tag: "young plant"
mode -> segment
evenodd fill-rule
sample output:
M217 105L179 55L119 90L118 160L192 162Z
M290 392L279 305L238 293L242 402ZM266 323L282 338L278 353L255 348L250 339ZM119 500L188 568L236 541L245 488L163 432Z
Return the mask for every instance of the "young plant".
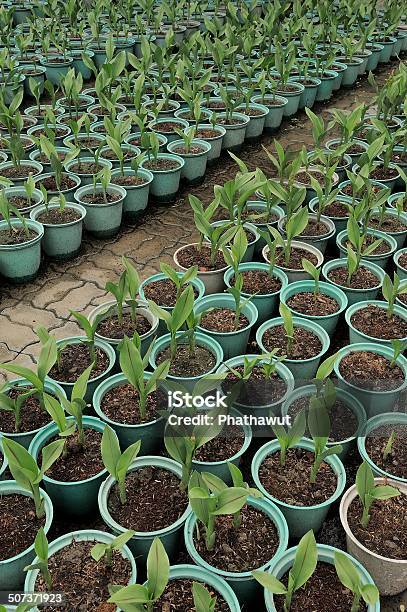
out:
M175 285L176 289L176 302L177 302L185 286L190 284L192 280L196 278L198 270L198 266L192 266L183 273L178 272L171 266L164 262L160 262L160 268L161 272Z
M285 333L287 340L287 351L288 355L291 355L293 349L294 335L294 328L293 317L291 312L287 306L281 301L279 308L279 313L283 320L283 325Z
M236 225L228 226L221 225L217 226L211 225L210 220L218 205L218 200L216 197L205 210L202 203L196 196L190 195L189 200L191 206L194 212L194 217L195 225L200 235L197 248L200 252L205 241L210 247L210 262L212 266L215 266L216 259L219 253L230 241L233 237L236 231Z
M329 414L325 407L325 405L319 402L312 402L311 400L308 415L308 429L313 440L314 446L314 462L311 469L310 480L310 484L315 484L318 472L325 459L332 455L339 454L342 450L342 446L338 444L327 448L331 426Z
M379 500L383 501L400 495L400 491L396 488L388 485L376 485L374 479L373 471L367 462L363 462L359 468L356 475L356 490L362 505L363 510L360 522L363 528L367 529L370 518L370 510L374 501Z
M382 239L375 240L370 245L366 246L365 245L367 233L360 233L359 225L353 214L350 215L347 225L347 235L349 242L346 246L347 251L348 285L350 285L354 274L359 270L362 258L370 255L382 243Z
M369 606L373 606L379 601L379 592L377 588L374 584L363 584L359 570L357 568L351 559L347 555L337 550L334 555L334 563L337 575L341 583L354 594L351 611L352 612L358 612L360 608L361 599Z
M5 194L4 190L0 190L0 216L7 224L9 234L12 238L13 235L18 233L18 229L13 225L12 220L13 216L17 217L20 221L25 234L29 239L30 232L25 218L21 214L16 207L11 204Z
M91 555L94 560L98 563L102 558L107 568L109 568L112 566L113 558L113 551L121 551L125 545L134 535L136 531L128 530L118 536L108 543L98 543L93 546L91 550Z
M383 280L382 287L382 293L384 297L388 304L387 315L389 319L393 316L394 312L394 307L396 298L407 293L407 283L401 286L400 285L400 280L397 274L394 272L393 283L387 273L386 273Z
M393 430L390 435L386 442L385 447L384 446L382 457L383 455L383 461L386 462L389 456L393 454L393 447L395 442L397 438L397 432Z
M216 606L217 597L211 595L209 591L205 588L203 584L197 582L193 582L192 589L193 598L194 604L194 608L196 612L215 612Z
M275 425L273 431L280 445L280 465L283 467L286 463L286 459L287 451L296 445L304 435L306 427L306 419L304 411L300 411L297 415L292 426L287 430L281 425Z
M103 464L108 472L116 481L118 486L120 500L121 504L127 504L126 487L126 477L128 469L131 464L137 456L141 447L141 442L140 440L132 444L121 454L120 446L116 434L107 424L103 432L101 444L101 452Z
M407 343L402 341L398 339L394 339L391 341L393 352L393 354L390 365L392 369L396 366L398 358L407 348Z
M315 285L314 286L314 299L316 300L320 292L320 287L319 282L321 270L315 267L312 262L304 258L302 260L302 266L305 271L309 274L314 281Z
M96 331L99 324L104 317L106 313L101 313L95 317L94 321L91 323L88 318L84 315L76 311L70 311L70 314L75 318L85 334L87 340L82 340L80 341L88 347L90 359L92 363L92 367L96 364L97 360L97 356L96 352L95 343Z
M45 533L43 527L40 527L36 535L34 543L34 550L37 557L38 561L25 567L24 571L36 570L38 569L46 584L48 590L52 590L52 581L50 572L48 566L48 541Z

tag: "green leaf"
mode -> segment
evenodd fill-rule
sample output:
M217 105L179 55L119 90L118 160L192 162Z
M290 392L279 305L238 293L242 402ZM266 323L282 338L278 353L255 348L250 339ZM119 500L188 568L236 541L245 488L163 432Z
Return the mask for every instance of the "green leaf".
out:
M140 451L141 445L141 440L139 440L132 444L123 452L118 461L116 471L118 480L123 480L127 472L129 467L134 460L137 456Z
M363 506L364 504L365 497L374 487L374 476L372 470L367 462L364 461L358 469L356 476L356 489L358 494L362 501Z
M147 559L147 586L150 597L153 600L157 600L163 592L169 580L169 570L170 566L168 556L164 547L159 538L155 538L150 548Z
M103 432L101 444L101 454L103 463L110 475L117 479L117 467L121 454L119 442L116 434L110 426L106 425Z
M192 589L193 598L194 602L194 607L196 612L211 612L215 609L214 607L216 604L216 596L212 597L208 590L204 586L203 584L197 582L193 582Z
M85 396L90 375L95 364L91 364L79 377L75 383L72 390L71 397L71 401L78 400L82 400Z
M283 583L271 574L267 572L257 570L252 572L252 574L256 580L258 582L267 590L272 593L278 595L285 595L287 592L287 590Z
M365 584L360 586L360 592L363 599L368 605L373 606L379 601L379 592L377 588L374 584Z
M97 543L92 547L91 551L91 555L94 560L98 562L105 554L106 552L107 545L103 543Z
M128 530L116 537L112 542L112 546L114 550L120 551L130 539L134 536L136 532L133 530Z
M52 442L43 448L41 453L42 455L41 472L41 476L46 473L55 462L60 456L64 448L65 442L64 440L57 440Z
M289 573L292 581L293 591L295 591L305 584L312 575L316 568L318 555L314 533L311 529L302 537L297 547L296 553L293 565Z
M359 571L349 557L341 552L337 551L334 556L334 562L336 571L339 579L343 585L354 593L358 592L359 586L361 581Z
M34 545L35 551L39 559L46 562L48 559L48 541L43 527L40 527L37 533L35 538Z
M133 584L122 588L112 594L107 603L114 603L124 611L130 610L130 606L134 606L136 604L141 604L148 603L150 600L148 590L145 586L137 584Z
M400 491L396 488L388 485L384 485L380 486L375 486L369 493L374 499L379 500L386 500L400 495Z
M218 501L217 509L212 513L215 515L223 515L234 514L240 510L245 504L247 500L248 494L247 489L239 487L232 487L223 491L219 494Z

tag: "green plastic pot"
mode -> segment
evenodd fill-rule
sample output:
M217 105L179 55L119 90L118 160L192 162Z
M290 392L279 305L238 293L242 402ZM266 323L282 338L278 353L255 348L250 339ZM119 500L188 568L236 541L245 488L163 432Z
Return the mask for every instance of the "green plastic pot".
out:
M33 64L25 64L23 70L23 74L25 73L26 78L24 82L24 91L25 95L32 97L32 96L29 84L30 83L29 78L33 79L39 86L41 95L42 95L44 91L44 87L46 68L42 66L37 66ZM32 74L27 74L31 71L36 73Z
M260 96L253 96L251 99L252 102L261 104L265 106L269 109L269 113L266 115L264 129L265 132L273 132L277 130L280 126L282 122L284 114L284 109L288 104L288 100L286 97L278 96L273 96L273 100L276 104L268 103L267 98L263 101L263 97L259 95Z
M344 258L340 259L335 259L325 263L322 269L322 273L327 283L331 284L336 287L340 287L347 297L349 306L365 300L375 299L381 287L385 274L383 268L369 261L365 260L362 261L361 266L369 270L377 276L377 285L370 289L355 289L346 287L333 282L329 277L329 273L336 268L341 268L346 266L346 262Z
M306 242L298 241L293 240L291 244L292 248L297 248L305 250L316 257L317 261L316 267L319 268L322 266L324 259L322 252L316 247ZM280 269L284 271L290 283L300 280L305 280L311 276L303 269L298 270L293 268L288 268L282 265L275 265L276 269ZM262 251L262 256L265 261L269 262L268 255L269 257L269 248L266 244Z
M407 269L406 269L399 264L399 260L402 255L406 253L407 253L407 248L404 248L399 250L394 254L393 259L395 265L397 269L397 273L400 279L402 280L407 279Z
M278 221L286 214L283 208L277 205L273 205L272 212L276 215L276 219L266 223L262 223L253 219L250 222L257 230L268 231L268 227L277 227ZM253 215L265 213L267 212L267 202L256 200L251 201L249 200L246 204L245 210L249 212L253 211ZM251 259L261 259L261 254L266 242L260 235L254 246L254 253ZM237 210L234 208L235 216L237 218Z
M321 79L315 77L311 77L307 78L307 82L301 77L292 77L289 82L299 82L305 87L301 95L299 103L299 109L303 109L306 107L311 109L315 102L318 89L321 83Z
M160 124L169 122L178 124L178 130L184 130L189 127L189 123L183 119L172 117L162 117L164 118L157 119L154 123L153 131L166 137L167 139L167 144L179 139L179 135L175 132L171 132L165 131L160 130Z
M367 233L374 236L376 240L381 239L389 245L389 249L387 253L376 255L372 254L362 258L362 262L370 261L385 269L388 262L397 249L397 243L395 239L387 233L376 230L367 229ZM345 258L347 255L346 247L342 244L346 242L347 234L347 230L344 230L337 235L336 242L340 252L340 257Z
M245 353L251 329L256 323L258 316L258 312L256 306L249 301L242 307L242 313L248 320L248 325L241 330L230 332L218 332L205 329L202 325L198 325L198 330L217 341L221 345L225 360ZM235 302L232 295L218 293L205 296L195 302L194 311L197 315L213 308L227 308L235 311Z
M150 188L150 185L154 178L153 174L149 171L144 169L138 169L137 176L143 179L144 183L137 185L122 185L126 192L125 198L123 202L123 216L130 222L136 221L147 207ZM115 169L112 173L112 181L116 177L121 176L122 174L120 169ZM124 168L124 175L134 175L134 171L130 168Z
M329 100L332 96L333 89L335 85L335 82L338 76L337 72L333 70L326 70L320 75L317 77L321 79L321 83L318 88L315 100L317 102ZM311 72L312 76L317 76L317 75L313 75Z
M357 57L353 57L352 60L342 57L336 58L347 65L347 68L343 75L342 84L343 87L352 87L356 81L360 73L361 66L363 65L364 59Z
M72 173L71 168L73 168L79 163L95 163L94 157L85 156L78 159L74 159L65 164L64 165L66 171ZM81 182L81 186L89 185L93 185L94 174L84 173L74 171L75 175L79 177ZM112 163L108 160L104 159L100 157L98 161L99 166L107 167L112 170Z
M8 179L12 182L13 186L22 188L31 173L34 179L38 176L43 172L43 165L36 161L32 160L31 159L25 160L21 160L20 165L21 168L27 167L27 171L26 175L19 178L14 178ZM13 168L15 165L13 161L5 161L0 164L0 175L2 175L4 170L9 168ZM6 189L11 189L11 187Z
M65 173L65 176L67 176L75 182L75 185L66 189L59 191L56 189L47 191L49 200L52 197L59 197L61 192L67 200L71 199L75 192L79 187L81 182L80 178L76 175L72 173ZM55 176L53 172L48 173L44 173L34 178L34 181L37 188L40 188L40 186L45 179Z
M288 279L285 273L280 269L274 267L273 276L281 280L281 289L271 294L266 294L258 293L252 296L251 302L256 308L258 312L258 324L262 323L271 317L276 309L277 304L279 301L281 292L288 284ZM242 272L250 270L260 270L268 273L269 269L269 264L258 262L247 262L239 265L238 269ZM228 268L224 274L224 281L227 287L232 287L231 282L234 278L234 272L233 268ZM249 295L248 293L242 292L242 296L246 299Z
M374 585L374 581L363 565L348 553L328 545L321 544L317 544L317 549L318 561L325 564L334 565L335 553L340 552L346 556L351 561L358 571L362 585ZM297 546L294 546L273 559L273 561L268 569L269 573L279 580L292 568L297 550ZM273 594L264 588L264 599L267 612L276 612ZM380 601L373 604L369 604L367 608L368 612L380 612Z
M283 363L289 368L293 375L296 382L300 380L308 380L314 377L322 357L327 352L330 345L330 340L328 334L322 326L312 321L294 316L293 319L294 328L299 327L307 330L317 335L322 345L321 351L314 357L307 359L295 360L286 358ZM276 317L262 324L258 329L256 335L256 340L262 352L267 353L270 351L263 345L263 337L265 332L269 329L276 326L283 325L283 321L282 317Z
M335 236L336 228L334 222L328 217L321 215L320 220L326 227L326 233L318 236L301 236L299 237L301 241L318 249L323 255L325 252L329 241ZM287 220L287 216L278 221L278 228L280 232L284 237L286 236L285 229L285 224ZM307 188L308 201L312 200L312 195L315 193L314 190ZM317 215L312 213L308 215L310 220L316 220Z
M44 197L41 191L35 188L31 197L32 203L31 205L23 208L19 208L19 212L24 216L29 215L32 210L43 202ZM9 200L14 197L27 197L27 195L24 187L20 186L12 186L4 189L4 194Z
M290 537L295 538L301 538L305 533L311 529L315 532L319 531L331 506L341 495L345 487L346 481L346 475L344 467L340 459L336 456L332 455L325 460L337 476L337 486L334 494L327 500L320 504L308 506L297 506L285 503L275 498L265 489L260 480L259 475L259 470L261 465L267 457L280 451L280 446L278 440L272 440L261 447L257 452L252 461L251 472L255 485L263 494L266 498L275 504L281 511L287 521ZM302 448L313 453L314 445L312 441L302 438L295 446L295 448Z
M298 82L295 82L290 80L288 85L296 87L297 91L291 91L279 90L277 87L277 94L282 95L287 99L287 103L284 107L284 111L283 116L290 117L296 114L299 108L301 97L305 89L304 85Z
M201 138L203 140L209 143L211 147L208 153L207 162L208 160L208 165L215 162L219 158L221 154L223 142L224 135L227 133L224 127L220 125L210 126L207 124L198 124L198 134L200 130L206 130L209 126L211 130L214 129L218 134L217 136Z
M134 536L129 540L128 545L136 559L140 559L140 563L144 564L151 545L155 537L159 537L170 559L175 558L179 551L179 546L182 535L182 531L185 522L192 512L189 503L186 509L179 519L172 524L162 529L151 532L136 532ZM102 483L99 490L98 499L98 504L100 513L104 522L112 533L119 535L127 530L113 519L109 511L108 506L108 500L110 492L115 482L113 476L109 476ZM128 473L146 467L154 467L172 472L181 480L182 470L180 465L176 462L166 457L154 456L145 456L136 458L129 468Z
M346 229L348 220L349 217L335 217L328 215L324 215L333 221L336 229L336 234ZM316 214L316 210L318 206L318 198L315 197L310 200L308 205L312 213ZM345 203L352 204L352 198L345 196L338 195L335 200Z
M367 419L365 409L359 400L345 390L340 388L336 388L337 398L341 400L353 413L357 417L358 425L354 435L344 440L332 442L328 442L326 446L331 447L341 443L343 449L337 456L343 461L350 450L355 444L366 424ZM297 399L315 395L317 390L314 384L297 387L287 398L283 404L281 410L282 416L286 416L289 412L290 407ZM306 435L304 438L309 439Z
M238 120L240 123L234 124L221 123L224 128L225 128L226 132L223 139L222 145L222 149L234 152L239 152L244 142L247 128L251 118L242 113L236 112L232 112L232 120ZM225 112L221 112L217 114L218 120L225 119L225 121L227 116Z
M21 589L24 582L25 575L24 568L31 563L35 556L34 545L34 541L32 544L19 554L7 559L0 561L0 589L8 592ZM32 494L27 491L18 485L15 481L6 480L0 482L0 494L2 497L8 495L21 495L32 498ZM53 518L53 508L51 500L45 491L40 489L41 498L44 499L45 515L44 533L47 534L51 526Z
M171 153L179 155L185 162L181 170L181 177L188 185L196 185L201 184L204 179L208 158L208 154L211 148L210 144L204 140L194 138L191 145L200 148L200 153L188 153L180 152L176 149L186 146L185 145L183 140L175 140L167 144L167 150Z
M55 224L41 223L44 228L44 237L42 243L42 247L45 253L50 257L61 260L65 260L75 257L80 250L82 239L82 230L83 220L86 215L86 209L81 205L74 203L67 203L65 210L72 209L81 214L79 219L65 223ZM39 216L46 211L45 205L40 205L30 212L30 218L36 221ZM48 209L58 209L60 204L49 204Z
M141 353L143 357L145 355L157 332L158 324L158 319L148 308L148 303L143 300L138 300L138 305L136 308L136 314L141 315L147 319L151 326L150 330L140 336L141 344ZM106 318L113 314L117 314L117 304L115 300L112 300L101 304L94 308L89 314L89 320L92 324L98 314L106 313ZM109 338L102 335L96 331L96 338L112 346L118 355L118 346L123 338ZM131 307L124 303L123 312L125 315L131 311Z
M294 316L308 320L319 324L327 332L329 336L332 336L336 328L340 315L344 312L348 305L348 301L345 293L335 285L323 282L319 282L319 292L336 300L339 307L338 311L332 314L323 316L307 315L296 311L292 308L288 306L287 301L296 294L303 292L311 292L315 291L315 282L310 280L305 280L292 283L287 286L281 291L280 300L283 303L290 309Z
M376 300L368 300L359 302L348 307L348 308L345 314L345 319L349 329L349 340L350 344L354 344L364 342L374 342L391 348L392 344L391 340L385 340L371 336L356 329L351 322L353 315L358 311L365 308L370 305L375 306L384 310L387 310L388 306L387 302ZM407 308L394 304L394 314L407 321ZM400 339L403 343L407 341L407 337L401 338Z
M397 39L393 37L389 36L387 40L379 40L379 44L383 45L383 49L380 56L379 62L382 63L387 63L389 62L392 55L393 49Z
M362 342L362 343L347 345L338 351L338 357L334 365L335 374L338 380L338 386L346 390L357 398L363 405L369 418L379 414L393 410L401 393L407 386L407 359L401 355L397 358L396 363L402 370L404 374L404 381L399 387L393 390L385 391L376 391L362 388L345 380L340 372L340 363L343 357L354 352L366 351L373 352L386 358L391 361L393 357L393 350L387 347L377 343Z
M72 66L73 62L73 57L66 57L64 62L56 64L49 61L49 59L42 57L40 60L40 64L46 68L46 73L47 79L55 85L60 85L61 80L67 75L69 70ZM59 54L53 57L64 58Z
M333 90L334 91L336 91L340 89L342 85L343 79L344 74L347 69L347 64L340 62L335 61L335 62L332 66L332 68L337 74L338 75L334 81Z
M86 56L92 60L95 54L91 49L87 48L86 50L76 50L72 49L71 54L73 58L73 66L77 73L81 73L84 80L89 80L92 76L91 70L87 67L82 58L82 54Z
M372 72L376 70L380 59L381 53L383 49L383 45L377 44L372 44L371 46L367 45L372 54L369 57L367 62L366 69L368 72Z
M254 142L258 140L261 136L264 130L266 118L269 113L269 108L264 105L253 102L249 104L249 108L258 111L258 114L248 115L250 119L249 123L247 125L245 136L245 142ZM240 111L245 115L245 107L238 107L237 109L238 113Z
M41 163L43 170L38 176L45 173L49 176L51 171L51 166L49 160L42 160ZM37 161L41 156L42 154L40 149L35 149L29 153L29 160L37 162ZM55 147L57 153L64 153L65 155L69 153L69 149L65 147Z
M71 134L71 128L67 125L57 124L57 129L64 131L63 135L58 135L54 131L55 135L54 146L63 146L63 140ZM40 138L41 134L45 129L45 123L37 123L29 128L26 134L32 138Z
M36 236L20 244L11 244L13 245L0 244L0 274L11 282L17 284L29 282L36 277L40 265L41 257L41 243L44 233L44 229L42 225L30 219L26 219L25 222L27 227L35 232ZM23 227L22 222L15 217L10 220L12 227ZM0 232L8 229L8 222L4 220L0 222Z
M77 160L89 159L90 154L89 149L90 147L84 146L81 144L81 140L85 140L85 141L89 138L87 134L80 132L77 137L73 135L68 136L63 139L63 145L68 148L70 148L78 146L79 152ZM90 138L94 139L100 144L91 147L92 152L92 153L96 151L102 145L106 142L106 138L104 134L96 133L91 133ZM101 149L102 155L100 156L103 160L103 153L106 149L105 147Z
M115 236L119 231L121 223L123 210L123 202L126 196L126 190L119 186L110 183L107 188L107 193L114 193L118 195L118 199L111 202L92 204L83 200L83 196L94 193L98 194L103 192L102 186L98 183L95 187L92 185L86 185L76 190L74 194L74 199L85 208L86 212L84 223L86 230L98 238L106 238Z
M141 163L141 167L144 169L150 170L154 177L152 182L150 185L150 193L156 203L170 203L174 201L179 188L182 170L185 164L185 160L180 156L169 153L158 153L158 159L165 159L179 163L177 167L171 169L157 170L146 167L149 161L148 159L144 159Z
M388 412L377 415L369 419L366 424L362 435L358 439L358 450L362 460L367 462L373 470L375 476L386 478L390 478L393 480L407 484L407 478L398 477L375 464L369 455L366 448L366 439L371 432L383 426L394 425L400 425L407 426L407 414L400 412Z
M78 481L60 481L44 475L43 480L44 486L54 505L60 508L68 515L82 516L90 514L96 509L98 492L100 486L107 474L107 470L104 469L95 475L89 478ZM29 451L36 461L37 461L43 447L47 445L54 438L58 436L58 426L53 422L44 428L35 436L30 445ZM97 418L89 416L83 416L83 424L86 438L86 430L91 429L103 433L107 424ZM74 422L73 417L68 417L68 422Z
M341 143L340 139L330 139L325 143L325 147L330 151L334 151ZM362 140L357 139L353 138L349 143L350 145L355 143L359 145L366 151L368 147L368 144ZM350 157L354 163L357 163L362 153L351 153L347 152L346 154Z
M195 514L191 513L185 524L184 533L184 540L187 551L193 562L197 564L198 568L202 568L225 580L233 590L241 603L251 605L261 590L259 583L252 576L252 570L244 572L231 572L223 570L211 565L202 558L196 549L194 543L194 538L197 528L197 519ZM248 497L248 505L264 513L272 522L277 530L279 539L278 547L273 558L259 568L252 568L253 570L258 569L263 571L267 570L273 559L279 556L287 547L289 535L286 522L283 515L276 505L265 499Z

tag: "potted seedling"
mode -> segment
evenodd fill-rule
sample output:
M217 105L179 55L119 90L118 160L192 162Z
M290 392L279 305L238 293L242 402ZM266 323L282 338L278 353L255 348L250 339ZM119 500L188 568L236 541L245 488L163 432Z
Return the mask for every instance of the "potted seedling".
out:
M150 187L153 180L154 176L150 171L140 167L146 156L145 152L135 156L131 161L129 167L124 167L124 156L120 144L107 135L107 141L110 147L114 149L117 157L120 161L120 169L115 169L112 173L112 183L123 186L126 191L126 196L123 205L123 211L125 218L131 222L136 221L147 207Z
M159 151L160 145L158 137L155 132L149 133L145 132L141 138L141 147L147 151L147 158L142 161L141 168L148 170L152 173L154 178L150 186L150 192L156 202L165 203L174 201L178 190L181 176L181 172L185 162L183 158L172 153L162 153Z
M176 132L180 136L180 140L176 140L167 144L167 148L169 152L178 155L183 158L185 163L181 172L181 176L188 184L193 185L200 184L203 180L205 175L208 156L211 146L209 143L204 140L196 138L196 126L191 126L182 131L177 129Z
M64 165L78 156L79 150L73 147L64 157L63 162L54 144L42 133L39 140L39 144L42 154L49 160L51 173L41 174L35 178L35 184L39 189L42 185L50 197L53 195L57 196L62 193L66 196L71 195L80 184L80 178L73 174L65 172Z

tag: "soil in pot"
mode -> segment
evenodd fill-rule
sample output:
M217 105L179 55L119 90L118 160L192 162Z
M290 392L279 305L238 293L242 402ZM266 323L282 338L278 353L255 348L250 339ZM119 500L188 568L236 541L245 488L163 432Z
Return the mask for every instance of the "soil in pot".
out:
M52 129L54 134L55 134L55 138L62 138L66 136L70 132L66 129L60 128L56 128L55 125ZM35 137L38 138L42 135L46 136L46 132L45 128L37 128L35 131Z
M112 183L126 187L139 186L146 184L148 181L143 177L132 174L133 175L114 176L111 181Z
M66 438L65 451L50 468L46 472L47 476L58 481L76 482L90 478L99 473L104 469L100 450L102 434L95 430L89 428L85 430L85 442L83 446L79 444L78 434L76 433ZM52 441L60 439L56 437Z
M13 227L11 233L8 229L0 230L0 245L13 245L22 244L27 242L36 238L38 234L33 230L27 228L27 233L23 227Z
M328 274L328 278L336 284L347 288L358 289L368 289L376 287L380 284L380 280L375 274L365 267L362 266L352 275L350 284L348 281L348 271L347 267L340 267L332 269Z
M45 526L45 517L38 519L36 516L34 500L27 496L18 494L0 495L0 527L2 536L0 540L0 561L6 560L19 554L33 544L39 528Z
M96 174L103 169L103 166L94 162L83 162L79 161L71 166L69 171L75 174L83 174L92 175Z
M96 149L100 146L101 142L99 139L85 136L85 137L78 136L78 143L81 149L92 149L90 150Z
M280 290L282 285L281 281L278 277L270 276L265 270L247 270L241 272L243 279L243 287L242 291L250 295L264 295L276 293ZM231 280L231 284L234 285L235 281L234 276Z
M325 294L309 292L300 292L290 297L287 301L287 306L288 306L295 311L305 315L316 316L325 316L335 314L339 309L339 305L335 299Z
M398 232L402 232L407 230L407 226L399 220L398 215L389 215L385 215L383 222L380 225L380 218L376 215L372 216L369 222L369 227L385 232L392 233Z
M66 208L62 211L57 208L53 208L48 211L49 212L45 211L38 216L37 219L40 223L52 225L67 224L75 221L81 218L81 213L74 209Z
M151 126L151 129L154 130L165 133L175 133L175 130L180 128L180 124L178 122L168 121L164 121L166 122L156 123Z
M26 398L20 412L20 420L19 431L20 433L33 431L48 424L51 419L48 413L41 406L39 399L33 396ZM0 410L0 431L7 433L15 433L15 418L13 412L6 410ZM9 397L14 400L19 396L32 390L32 387L17 386L12 388L6 392Z
M390 360L383 356L369 351L356 351L350 353L342 358L339 365L339 370L343 378L349 383L361 388L373 391L387 391L396 389L401 386L404 380L404 375L402 369L397 365L391 366Z
M86 610L90 612L98 612L111 609L111 604L106 603L110 596L108 587L110 584L127 585L131 576L131 565L129 560L124 558L119 551L113 550L112 557L112 563L110 567L103 560L96 562L91 555L91 549L98 542L94 541L74 541L49 557L48 568L51 575L53 592L64 592L65 600L64 605L48 605L47 609L51 612L64 612L68 610ZM44 592L48 590L41 574L38 574L34 589L39 592Z
M161 279L150 282L144 286L144 295L147 300L152 300L161 306L170 307L175 307L177 296L177 287L171 279ZM198 291L193 287L195 299L198 297Z
M234 125L242 125L245 123L243 119L237 118L230 118L222 117L217 119L217 123L221 125L225 125L229 126Z
M360 522L363 510L362 505L359 498L355 498L352 502L348 510L347 517L349 526L353 534L359 542L371 551L383 557L404 560L406 559L407 541L407 496L402 493L398 496L387 500L375 500L370 509L370 519L367 528L363 527Z
M406 164L407 162L407 152L393 152L391 160L392 163L397 164Z
M108 149L101 152L101 157L108 160L113 161L118 161L118 159L115 153L110 149ZM135 156L135 152L130 149L126 149L126 148L122 146L122 152L124 153L124 157L123 158L125 162L134 158Z
M210 256L210 247L203 245L200 250L196 245L189 245L180 251L177 256L179 264L186 269L194 265L198 265L198 270L202 272L215 271L225 268L227 264L224 259L222 252L219 250L216 254L215 264L212 264Z
M318 336L310 330L300 327L294 327L294 333L291 350L289 350L288 343L289 339L286 335L283 325L278 325L265 330L262 341L267 351L271 351L276 348L280 349L281 355L286 355L288 359L297 360L301 360L313 358L321 352L322 348L322 344Z
M181 145L173 149L173 153L181 155L197 155L201 153L206 151L207 150L203 147L198 145L192 145L192 146L188 148L184 146Z
M273 223L278 220L278 216L272 212L263 212L259 210L244 210L241 216L243 220L251 222L255 224L260 224Z
M10 179L18 179L27 178L30 173L34 175L38 174L38 169L35 167L28 164L17 166L10 166L6 168L2 169L1 174L4 177Z
M77 186L77 182L66 174L62 174L61 178L61 182L60 189L58 187L54 176L50 176L37 182L39 183L36 186L39 188L41 184L47 191L65 191L73 188Z
M276 452L266 457L259 469L259 478L264 488L275 498L287 504L304 507L321 504L328 500L335 492L337 487L337 477L334 471L328 463L323 462L317 474L315 483L310 483L310 475L314 460L314 453L303 448L292 448L287 451L285 466L280 465L280 453Z
M209 551L206 548L204 538L198 539L194 533L194 545L201 557L209 564L221 570L232 572L246 572L262 566L274 556L279 544L278 532L273 522L264 513L257 509L247 505L241 509L241 525L237 528L233 526L233 516L229 515L216 517L215 528L216 539L213 549Z
M365 148L361 145L357 143L353 143L347 150L347 154L353 155L357 155L362 154L365 152ZM335 148L335 149L342 145L339 144L341 143L336 143L335 145L331 145L331 148Z
M273 372L271 377L266 378L263 368L259 366L255 366L252 371L249 379L244 381L233 372L229 372L222 384L222 388L225 393L230 391L236 383L241 381L242 387L236 401L246 405L255 406L269 404L276 402L282 398L286 392L287 386L285 382L280 377L277 372ZM244 367L238 365L232 368L243 375Z
M303 270L302 259L306 259L316 266L318 262L317 256L307 250L302 248L292 247L288 264L286 261L283 253L277 256L276 262L278 266L289 269L298 270Z
M226 106L224 102L218 101L209 101L207 104L207 108L212 109L214 109L220 111L224 111L226 110ZM220 122L218 121L217 121L218 123Z
M384 255L390 252L391 249L389 245L383 238L382 241L373 251L370 255ZM365 239L364 246L365 248L369 246L379 239L375 236L371 234L367 234ZM346 241L346 245L352 247L352 244L348 241ZM345 246L345 244L342 243L342 246Z
M264 111L260 109L251 107L247 107L249 108L239 109L239 112L251 117L255 116L259 116L264 114Z
M185 344L178 344L175 356L171 361L169 373L170 375L182 377L189 377L200 376L212 370L216 364L216 360L211 351L201 346L196 345L194 355L191 355L189 346ZM163 361L170 358L170 349L169 347L157 355L156 361L159 365Z
M407 479L407 447L406 443L407 431L407 426L402 424L390 423L372 430L367 436L365 442L366 451L373 462L380 468L397 477ZM384 459L384 451L391 434L395 435L391 451Z
M195 608L192 591L193 584L196 580L183 578L179 579L170 580L161 596L153 606L153 612L194 612ZM216 612L229 612L230 608L226 601L209 584L201 583L205 587L212 597L216 597Z
M369 177L371 179L380 181L381 180L390 180L395 178L399 175L397 169L391 167L385 168L382 166L378 166L370 172Z
M126 334L129 337L133 337L135 330L141 336L149 332L151 328L151 325L147 318L142 315L136 313L135 319L134 321L130 312L125 312L122 316L122 321L120 322L117 314L109 316L100 322L97 328L97 333L105 338L116 339L123 339Z
M399 295L398 298L402 303L405 306L407 306L407 294L401 294L403 295Z
M307 171L301 171L295 175L296 180L304 185L311 186L311 176L320 183L321 186L324 185L325 178L323 173L316 170L311 169Z
M235 311L228 308L211 308L203 313L200 323L201 327L208 330L223 333L230 333L241 330L248 326L249 321L245 315L241 314L240 315L237 327L235 324Z
M148 161L143 164L143 167L149 170L154 171L166 171L173 170L179 167L180 165L178 161L172 159L162 158L153 159Z
M107 192L106 194L102 193L90 193L81 195L81 202L94 205L99 204L105 205L106 203L110 203L115 202L122 199L122 195L118 193L114 192Z
M124 384L109 390L104 396L101 402L101 408L104 414L113 421L121 423L135 425L154 421L160 417L159 411L168 408L168 403L167 396L160 390L150 393L147 398L146 413L144 418L141 418L139 407L139 396L137 391L131 384Z
M20 196L12 196L8 197L8 202L18 210L32 206L36 203L34 200L22 195L18 195Z
M336 398L334 405L329 409L329 413L331 424L331 428L329 438L329 442L340 442L354 436L358 428L358 419L350 408L340 399ZM288 410L288 414L294 419L298 413L309 408L310 396L303 396L293 401ZM309 435L308 429L305 435Z
M59 356L59 362L53 366L49 374L52 379L65 383L75 383L76 381L86 368L90 366L91 362L91 358L88 346L83 343L76 343L74 344L69 344L63 348ZM96 362L92 370L91 378L95 378L105 372L109 366L109 359L105 352L98 347L95 347L96 358Z
M369 305L356 311L351 318L351 323L355 329L371 337L386 340L407 337L407 321L400 316L395 314L389 317L387 313L387 309L376 306L370 303Z
M43 153L41 153L41 154L37 156L36 160L42 164L48 164L50 163L48 157ZM62 151L57 151L57 157L63 162L66 156L66 152Z
M194 457L196 461L208 462L225 461L229 459L239 452L243 445L244 441L244 433L241 427L234 425L225 425L220 434L202 446L195 452Z
M123 527L141 532L149 532L163 529L170 526L180 518L188 506L188 498L186 493L180 489L180 479L170 471L153 466L147 466L128 473L126 480L126 494L127 502L121 505L117 484L113 485L108 498L108 509L114 520Z
M196 138L203 139L210 139L215 138L220 136L220 133L217 131L208 127L208 128L203 129L199 129L196 133Z
M404 269L406 269L407 271L407 253L403 253L398 259L398 265Z

